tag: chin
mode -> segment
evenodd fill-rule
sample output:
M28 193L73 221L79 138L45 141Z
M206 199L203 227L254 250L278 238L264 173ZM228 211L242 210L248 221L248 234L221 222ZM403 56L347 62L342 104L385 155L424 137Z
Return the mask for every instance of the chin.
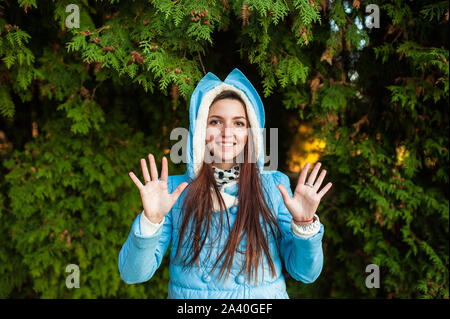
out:
M219 152L215 153L215 158L223 163L225 162L229 162L229 163L234 161L240 153L241 152L236 152L232 151L234 152L223 152L225 153Z
M233 162L233 161L236 156L233 154L217 154L216 158L217 158L218 161L223 163L226 162Z

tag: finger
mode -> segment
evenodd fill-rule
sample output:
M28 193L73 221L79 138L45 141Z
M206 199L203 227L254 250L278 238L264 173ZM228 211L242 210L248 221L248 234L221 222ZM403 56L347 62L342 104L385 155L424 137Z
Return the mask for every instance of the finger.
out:
M145 184L151 180L150 177L147 166L145 159L142 158L141 161L141 166Z
M307 176L310 165L310 164L308 161L304 166L300 174L295 191L296 192L298 192L301 185L303 185L305 183L306 177Z
M178 198L184 190L188 185L188 183L187 182L183 182L178 186L170 196L172 197L172 202L175 203Z
M332 186L332 183L331 182L327 184L318 194L320 198L324 196Z
M158 181L158 174L156 165L154 156L151 154L149 154L150 170L151 177L152 181Z
M320 187L327 172L326 170L322 170L322 171L315 183L313 188L317 191Z
M129 175L130 177L138 188L140 190L144 187L142 183L140 181L135 175L133 172L129 172Z
M285 187L281 184L279 184L277 185L280 192L282 196L285 203L287 203L291 198L288 192Z
M299 179L297 185L298 188L298 185L303 185L305 182L308 170L310 166L310 164L308 161L304 166L300 174Z
M168 166L167 159L164 155L163 157L162 162L161 179L159 180L166 182L167 182L168 176Z
M316 178L318 172L320 168L321 164L320 162L317 162L315 166L308 179L308 183L312 185L314 185L314 182Z

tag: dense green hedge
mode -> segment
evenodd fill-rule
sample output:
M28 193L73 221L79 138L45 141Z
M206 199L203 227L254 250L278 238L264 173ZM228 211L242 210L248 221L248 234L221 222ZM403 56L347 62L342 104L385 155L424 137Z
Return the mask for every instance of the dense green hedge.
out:
M145 284L127 285L119 277L117 264L119 251L141 206L139 193L126 173L132 170L139 175L139 159L150 153L156 154L158 163L176 141L169 141L170 131L176 127L188 127L188 110L190 96L199 80L210 70L223 79L235 66L243 71L261 94L267 111L267 126L280 128L280 170L290 174L294 186L297 174L288 171L286 152L293 140L290 119L295 118L313 127L316 138L326 139L326 147L320 159L334 185L323 201L318 212L325 227L323 273L314 284L303 284L286 277L291 298L311 297L316 298L350 297L363 298L449 298L449 195L448 18L448 1L370 1L380 7L380 28L368 28L364 25L367 2L334 0L248 1L47 1L0 1L0 242L0 296L4 298L95 298L100 297L165 298L169 276L167 256L153 278ZM380 288L368 289L365 284L367 264L376 264L381 268ZM77 264L80 268L80 289L68 289L65 284L67 264ZM80 7L80 28L67 28L65 7L73 3ZM168 162L171 174L184 172L185 166Z

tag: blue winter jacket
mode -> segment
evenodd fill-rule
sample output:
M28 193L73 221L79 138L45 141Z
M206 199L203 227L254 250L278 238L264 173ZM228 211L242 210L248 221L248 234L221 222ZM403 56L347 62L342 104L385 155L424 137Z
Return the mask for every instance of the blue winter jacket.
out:
M129 285L148 281L159 267L170 243L170 279L167 298L198 299L212 298L217 299L230 298L234 299L251 298L288 298L285 281L282 271L282 262L291 277L304 283L313 283L321 273L323 262L322 239L325 227L320 223L320 231L311 237L303 238L296 235L291 228L292 218L285 205L276 184L282 184L292 196L289 179L286 175L278 171L263 170L265 153L263 147L262 130L259 130L255 141L259 171L262 179L262 183L267 190L266 199L278 222L281 232L277 247L275 238L269 235L269 248L276 272L273 277L265 255L259 267L257 284L252 279L249 283L241 272L244 255L236 251L230 275L219 280L217 274L222 263L211 273L212 266L223 249L229 230L225 221L220 241L207 241L201 253L199 263L187 269L174 258L176 253L181 216L180 212L185 193L183 192L171 210L166 216L163 225L151 236L142 236L140 229L140 214L135 218L128 237L120 251L118 265L121 278ZM204 150L204 133L208 109L213 98L224 89L230 89L238 92L245 101L250 124L254 128L264 128L265 116L262 102L254 87L241 71L235 68L223 82L216 76L210 72L203 77L193 92L190 103L190 126L187 144L187 172L182 175L172 175L168 177L169 193L173 192L180 183L194 179L201 165L200 156ZM238 206L234 205L229 207L230 226L233 226ZM238 184L225 188L225 193L238 197ZM183 242L181 250L182 256L186 251L189 243ZM212 244L213 251L209 260L205 259ZM213 223L211 233L217 233L217 223ZM245 249L245 237L239 247ZM226 214L219 211L215 214Z

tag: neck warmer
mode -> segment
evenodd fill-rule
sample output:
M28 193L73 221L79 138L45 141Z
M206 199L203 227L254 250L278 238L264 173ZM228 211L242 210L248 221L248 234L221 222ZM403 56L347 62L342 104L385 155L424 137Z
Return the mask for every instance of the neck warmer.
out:
M227 170L224 170L213 166L214 174L219 190L222 190L224 186L225 186L230 183L237 181L239 176L239 165L236 165L231 168Z

